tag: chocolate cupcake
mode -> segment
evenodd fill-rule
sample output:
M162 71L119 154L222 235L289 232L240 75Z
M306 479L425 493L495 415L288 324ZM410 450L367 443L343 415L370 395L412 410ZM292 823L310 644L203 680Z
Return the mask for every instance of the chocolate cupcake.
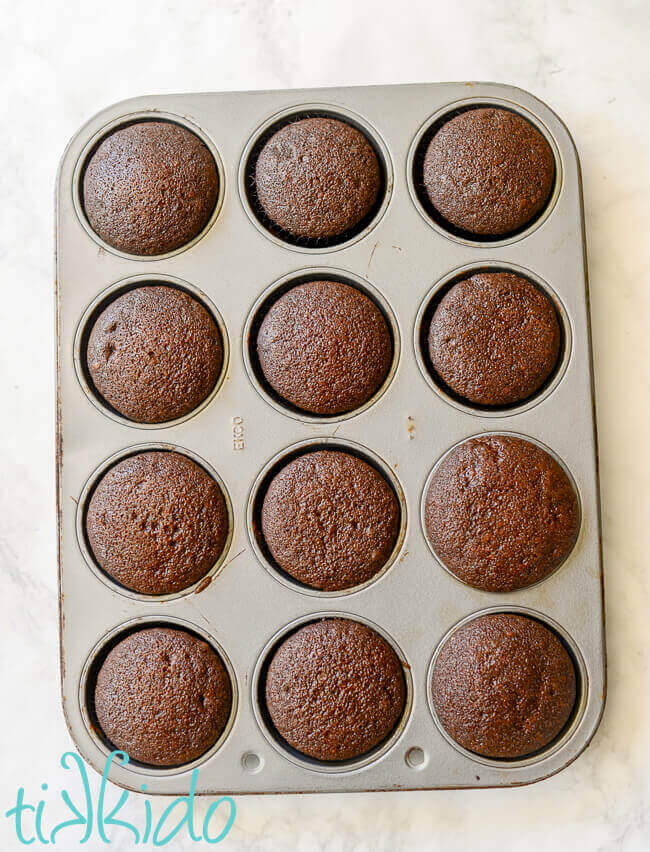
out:
M143 286L126 292L108 305L94 322L86 347L86 366L93 384L100 396L113 408L128 419L141 423L160 423L176 419L192 411L211 393L220 375L223 363L223 347L220 332L211 316L199 302L184 291L168 286Z
M230 678L220 657L208 644L182 629L151 628L137 631L124 638L109 652L98 673L94 693L94 706L96 718L103 733L112 746L126 752L132 760L145 764L163 767L177 766L195 760L213 746L224 730L231 712L233 696Z
M256 160L254 181L257 199L267 217L278 227L293 237L312 241L338 237L350 231L368 216L376 204L382 183L381 169L375 151L364 134L346 122L327 117L315 117L298 120L286 125L273 134L264 145Z
M533 395L548 379L558 361L561 337L556 311L552 303L537 287L521 276L505 272L476 274L455 284L442 299L433 316L428 335L428 346L430 361L437 374L454 393L472 403L488 406L503 406L523 401Z
M435 469L425 499L425 527L428 538L435 552L444 565L461 580L477 588L494 592L507 592L526 587L547 577L567 558L575 543L579 528L579 509L576 494L566 473L553 457L533 443L510 435L489 435L469 439L454 447Z
M193 585L211 569L223 551L228 533L228 515L224 497L217 483L194 461L177 452L159 451L140 453L118 462L103 475L91 496L85 518L87 541L99 566L116 581L130 590L149 595L172 594Z
M145 256L163 254L177 249L195 238L207 224L216 204L219 187L218 174L213 156L203 142L185 127L166 121L147 121L129 125L113 131L97 147L87 163L83 178L83 206L90 225L102 240L118 250L131 254Z
M384 477L370 464L347 452L320 450L299 456L282 468L273 478L266 491L261 508L261 529L264 541L275 563L290 576L308 586L325 591L339 591L365 583L381 570L391 555L397 539L400 522L400 508L393 490Z
M402 666L394 651L382 637L369 627L348 619L326 619L308 624L286 638L273 655L266 674L265 695L266 707L277 733L292 747L301 753L319 761L344 761L362 756L383 742L394 730L404 713L406 692Z
M361 406L375 394L386 378L392 361L392 338L383 314L371 299L355 287L337 281L311 281L292 288L277 300L268 311L257 333L257 354L264 377L277 394L296 408L314 414L329 416L349 412Z
M479 236L504 236L521 229L531 222L543 208L551 195L555 177L554 155L549 144L541 133L527 120L512 111L489 107L466 110L444 123L431 139L424 157L422 177L425 191L432 205L444 220L462 231Z
M450 736L463 747L485 757L507 759L523 758L544 748L562 732L570 717L576 701L576 677L574 665L564 646L554 633L536 620L509 613L479 616L454 632L442 647L435 664L432 681L433 702L439 721Z

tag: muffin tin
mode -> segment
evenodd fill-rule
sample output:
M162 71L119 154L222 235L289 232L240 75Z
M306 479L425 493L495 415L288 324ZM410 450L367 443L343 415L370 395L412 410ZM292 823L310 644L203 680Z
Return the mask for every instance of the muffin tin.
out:
M61 163L57 184L57 493L63 707L70 733L83 757L100 772L109 750L92 718L91 685L103 655L125 632L153 624L183 626L215 645L233 680L232 716L218 743L194 763L169 769L113 764L108 777L125 788L163 794L185 793L192 768L199 767L197 793L339 792L505 786L531 783L565 768L587 746L599 723L605 698L604 630L597 467L580 172L573 140L558 117L536 98L518 89L494 84L464 83L141 97L109 107L86 124L71 141ZM485 593L462 584L438 564L422 531L421 506L433 465L459 440L489 432L519 434L550 449L570 473L580 499L581 525L575 549L559 569L537 585L509 594ZM430 697L431 669L443 638L471 617L489 611L516 611L540 619L561 637L576 663L579 692L574 714L562 735L539 754L512 761L490 760L463 750L439 727ZM267 653L291 628L325 615L355 618L376 628L393 646L404 665L407 688L406 714L388 741L360 759L330 766L302 758L273 737L258 695ZM114 584L94 563L82 530L85 505L99 474L121 457L146 449L173 449L186 453L216 477L225 495L233 527L223 556L207 577L180 593L152 599ZM401 504L402 526L395 552L385 569L362 587L324 594L291 581L270 564L256 536L255 499L275 463L310 447L348 448L387 473ZM387 381L364 407L341 417L310 417L285 406L261 383L249 346L257 312L275 291L310 277L338 277L367 291L387 316L396 349ZM147 425L130 422L97 399L82 363L88 321L113 294L146 282L165 282L198 296L217 321L224 343L224 371L212 394L194 412L171 423ZM421 349L421 324L435 295L465 272L504 268L525 275L552 298L562 325L563 351L553 376L534 398L502 410L482 410L452 397L431 376ZM220 194L209 224L193 242L164 256L134 257L112 249L91 232L78 191L86 158L107 132L133 120L162 119L184 124L200 136L214 155L220 178ZM555 189L541 215L521 232L504 239L482 241L449 232L429 215L416 182L421 143L444 116L469 106L488 104L518 111L535 124L548 139L556 159ZM281 233L268 231L249 192L250 160L268 130L292 116L333 115L355 124L369 136L384 171L384 192L369 221L339 242L309 246L286 242Z

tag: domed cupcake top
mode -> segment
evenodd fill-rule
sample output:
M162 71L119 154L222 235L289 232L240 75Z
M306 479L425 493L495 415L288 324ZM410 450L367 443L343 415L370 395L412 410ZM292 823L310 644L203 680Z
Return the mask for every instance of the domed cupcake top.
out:
M317 240L339 237L357 226L372 210L378 198L381 186L381 170L374 149L364 134L347 122L327 117L313 117L293 121L275 132L264 145L257 158L254 177L257 199L270 220L294 238Z
M437 556L448 569L464 582L477 588L495 592L506 592L524 588L545 578L565 560L573 548L579 531L579 506L577 497L567 474L552 456L532 442L510 435L488 435L463 441L449 452L435 469L426 495L424 520L427 536Z
M273 655L266 674L265 701L273 724L281 737L299 752L320 761L342 761L362 756L377 746L391 734L404 712L406 691L402 666L394 651L378 633L365 625L346 619L327 619L307 624L285 639Z
M543 209L551 194L555 177L554 157L550 145L536 127L520 115L509 110L487 107L464 111L443 124L430 141L424 157L422 178L428 198L438 213L453 226L478 237L505 236L524 227Z
M389 371L393 354L391 334L383 314L371 299L355 287L340 281L309 281L291 288L270 307L257 333L257 354L264 377L279 396L300 410L319 415L331 416L352 411L367 402L380 388Z
M113 131L101 141L90 157L83 174L83 207L91 227L102 240L114 248L129 254L148 256L170 252L193 240L206 226L215 207L219 189L218 173L214 159L208 148L194 133L182 126L168 121L145 121L131 124Z
M435 664L431 688L437 717L448 734L464 748L490 758L521 758L538 751L554 740L566 726L576 701L576 675L572 660L558 637L538 621L510 613L501 613L477 617L454 632L442 647Z

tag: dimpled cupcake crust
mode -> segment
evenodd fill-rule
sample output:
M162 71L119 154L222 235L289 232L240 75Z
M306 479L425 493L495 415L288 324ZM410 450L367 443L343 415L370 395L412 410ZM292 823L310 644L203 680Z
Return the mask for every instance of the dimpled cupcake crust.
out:
M455 284L443 298L434 313L428 336L429 356L435 371L452 391L471 402L488 406L500 406L522 401L533 395L548 379L558 360L561 338L560 328L554 306L542 292L525 278L511 273L496 272L476 274Z
M445 566L461 580L477 588L494 592L507 592L526 587L547 577L567 558L575 543L579 528L579 508L576 494L564 470L549 454L533 443L513 436L493 435L468 439L452 449L435 469L425 499L425 527L428 538L436 554Z
M263 375L277 394L297 408L315 414L327 416L349 412L362 405L375 394L386 378L392 361L392 340L385 318L373 301L355 287L336 281L312 281L292 288L272 304L257 333L257 352Z
M481 236L504 236L525 226L543 209L551 193L555 176L554 156L549 144L541 133L527 120L511 111L491 107L470 109L445 122L433 137L425 153L422 178L427 195L432 205L445 220L461 230Z
M369 627L347 619L328 619L308 624L286 638L275 652L267 670L265 692L266 706L276 730L287 743L301 753L320 761L340 761L355 758L367 753L387 738L397 725L404 711L406 691L402 666L395 653L385 640Z
M560 640L542 624L530 618L506 613L478 617L456 630L443 646L436 661L432 681L433 702L439 721L450 736L464 748L489 758L522 758L543 748L556 738L566 726L576 701L576 676L573 662Z
M159 595L175 593L193 585L211 569L223 551L228 533L228 514L224 498L218 485L198 464L180 453L164 451L140 453L122 460L108 470L101 478L90 499L85 520L87 539L95 559L102 569L121 585L142 594Z
M196 135L180 125L164 121L149 121L132 124L112 132L98 146L88 161L83 178L83 206L91 228L110 246L126 253L144 256L163 254L179 248L196 237L207 224L216 204L219 186L217 169L212 154Z
M162 628L138 630L121 641L109 652L98 673L94 694L95 714L103 733L113 746L126 752L133 761L156 766L175 766L190 762L201 756L219 739L230 716L233 698L231 682L222 660L208 644L183 630Z
M361 459L346 452L320 450L302 455L290 462L277 473L269 484L262 504L261 517L262 535L273 559L282 570L301 583L325 591L338 591L365 583L381 570L391 555L397 539L400 521L399 503L390 485L376 469Z
M345 122L330 118L316 117L294 121L274 133L262 148L255 165L255 188L259 203L270 220L294 237L315 240L337 237L352 229L368 215L376 203L381 185L381 172L375 151L363 133Z
M184 416L198 406L212 391L220 375L223 363L223 347L220 333L213 319L199 302L183 291L167 286L143 286L126 292L108 305L93 324L86 347L86 365L94 386L102 398L121 414L134 422L145 423L162 423Z

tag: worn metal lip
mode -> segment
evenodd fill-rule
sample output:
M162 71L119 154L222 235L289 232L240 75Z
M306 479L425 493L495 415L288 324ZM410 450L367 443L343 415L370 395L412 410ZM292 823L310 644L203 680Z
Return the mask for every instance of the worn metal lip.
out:
M78 221L88 236L104 250L118 257L139 262L167 260L193 247L209 232L219 215L223 206L226 190L226 175L221 156L215 142L208 133L187 117L161 110L141 110L124 114L111 120L94 133L84 146L78 157L74 168L71 187L73 204ZM101 238L91 227L84 209L82 180L86 164L93 151L107 135L123 127L146 121L162 121L176 124L184 127L200 139L210 152L214 160L218 178L218 193L214 208L204 227L188 242L169 252L153 255L141 255L125 252L112 246Z
M395 747L408 727L414 702L414 690L410 665L398 642L384 629L366 617L346 611L329 610L311 613L298 617L276 631L266 643L259 654L252 674L250 697L254 716L258 726L266 740L278 754L295 765L307 770L331 776L342 776L361 770L380 761ZM406 692L404 708L401 718L389 736L381 743L360 757L330 764L304 756L287 744L283 746L280 735L276 736L267 724L260 704L259 691L261 675L269 655L283 637L306 624L329 618L334 618L358 622L372 629L386 641L396 654L402 666Z
M438 234L461 245L489 250L511 245L527 237L543 225L552 213L561 194L564 180L564 166L559 147L550 128L532 111L513 99L500 97L482 96L460 99L446 104L428 117L418 130L411 143L406 159L406 180L411 200L420 215ZM422 140L430 129L448 113L474 107L487 107L489 106L501 107L519 114L531 123L544 137L549 144L554 156L556 173L553 190L544 208L532 221L529 225L511 236L493 240L471 239L454 234L433 220L422 204L418 196L414 174L415 159Z
M428 706L437 729L450 746L465 757L477 763L494 768L508 770L515 770L540 764L566 747L576 734L583 720L587 706L590 686L587 667L579 646L565 628L549 616L530 607L504 604L479 609L464 617L456 623L443 635L435 649L427 669L426 689ZM450 736L443 726L435 709L431 687L433 674L438 657L445 644L456 631L477 618L487 615L501 613L511 613L529 617L548 627L560 638L569 652L577 672L579 683L579 690L571 717L565 727L556 738L540 751L518 759L499 759L486 757L465 748Z
M390 466L382 457L362 444L346 439L324 436L314 436L286 446L271 457L256 476L248 493L246 504L246 523L249 541L257 561L278 583L291 590L307 596L321 598L337 598L346 597L360 592L379 582L398 561L405 542L408 525L407 503L405 495L398 478ZM325 591L310 587L292 578L278 566L274 565L264 554L255 531L255 518L256 504L260 496L260 490L269 474L285 458L299 454L303 451L308 452L311 447L315 451L320 448L337 449L350 452L365 459L383 475L394 492L400 506L400 525L394 547L388 559L379 571L365 582L349 588L336 591Z
M163 604L195 593L200 586L212 582L225 566L232 542L235 522L232 501L225 483L213 466L196 453L175 443L147 442L140 444L132 445L115 452L98 465L89 476L82 489L76 506L75 528L78 547L87 566L98 580L112 591L130 599L148 604ZM188 457L198 465L215 481L223 496L227 512L228 530L223 550L209 571L189 586L176 592L160 595L149 595L134 591L118 583L97 563L87 541L85 531L85 519L88 502L96 486L107 471L126 458L144 453L157 451L174 452Z
M223 663L230 679L232 692L232 703L230 715L220 736L209 749L193 761L178 766L166 767L158 767L131 762L121 766L122 770L144 776L157 777L166 777L179 775L189 772L208 761L221 749L233 728L238 711L240 698L240 692L235 670L227 653L212 633L185 619L165 613L160 615L141 615L118 624L99 639L88 654L80 675L77 693L82 719L87 732L96 748L103 754L104 758L108 757L111 751L91 720L86 693L91 670L99 654L122 635L127 635L146 628L148 624L154 625L169 625L198 635L213 648Z
M269 285L258 295L247 314L242 333L242 353L245 369L249 380L257 392L265 402L281 414L303 423L309 423L322 426L343 422L364 413L379 401L389 389L398 370L401 359L402 342L399 325L394 311L390 303L377 287L354 273L337 267L316 266L297 269L284 275ZM250 348L255 345L251 335L262 308L275 292L287 291L291 289L291 282L295 280L296 286L312 275L315 279L324 276L353 286L373 301L381 311L388 325L393 345L393 355L388 373L380 386L370 398L360 406L350 411L332 415L316 415L290 407L272 396L265 388L257 374L251 358Z
M432 286L421 301L415 319L413 329L413 342L415 358L421 373L430 388L447 404L470 415L489 419L504 418L520 415L542 403L558 388L569 366L573 353L573 334L571 320L563 303L556 291L540 276L527 268L508 261L490 260L478 260L452 269ZM429 370L423 356L420 337L424 320L432 301L438 293L453 282L457 278L466 277L482 271L495 272L501 271L514 273L528 280L549 298L556 311L564 339L564 346L560 359L554 368L550 379L530 397L507 407L486 408L454 398L441 387Z
M380 222L389 206L394 188L394 170L389 148L377 128L358 113L337 103L315 102L298 102L275 113L262 122L252 133L241 155L238 171L238 186L240 201L250 221L262 235L278 246L288 250L311 255L326 254L342 250L354 244L368 235ZM275 125L294 114L298 115L310 112L330 114L359 127L374 144L382 159L386 182L383 199L371 221L359 232L348 239L330 246L316 247L300 246L284 240L269 231L258 218L249 201L246 186L246 175L251 154L259 139Z
M230 343L226 324L219 310L207 294L194 285L176 276L159 273L145 273L126 277L115 282L104 289L90 302L82 314L75 331L73 347L73 361L75 373L80 386L90 403L105 416L127 427L145 430L168 429L186 422L201 413L214 399L223 385L230 366ZM134 421L119 413L93 388L86 375L84 367L86 333L90 322L98 313L104 304L108 305L113 299L124 293L146 285L161 286L170 286L184 291L198 302L209 314L217 326L221 339L223 355L222 366L216 382L212 390L194 409L175 419L158 423L150 423Z
M573 474L564 461L554 450L538 439L522 432L505 430L492 430L469 435L457 441L446 450L434 463L426 478L420 497L420 521L421 531L425 541L438 566L458 583L465 587L485 595L492 596L500 594L511 595L537 587L554 576L570 562L572 556L578 547L583 533L583 514L581 493ZM578 516L578 532L573 546L563 561L556 566L551 572L537 581L522 588L504 592L495 592L475 587L463 580L447 567L432 545L426 530L426 500L431 482L439 466L455 448L475 438L482 438L491 436L500 436L517 438L535 445L544 451L555 460L565 473L572 487L577 500Z

